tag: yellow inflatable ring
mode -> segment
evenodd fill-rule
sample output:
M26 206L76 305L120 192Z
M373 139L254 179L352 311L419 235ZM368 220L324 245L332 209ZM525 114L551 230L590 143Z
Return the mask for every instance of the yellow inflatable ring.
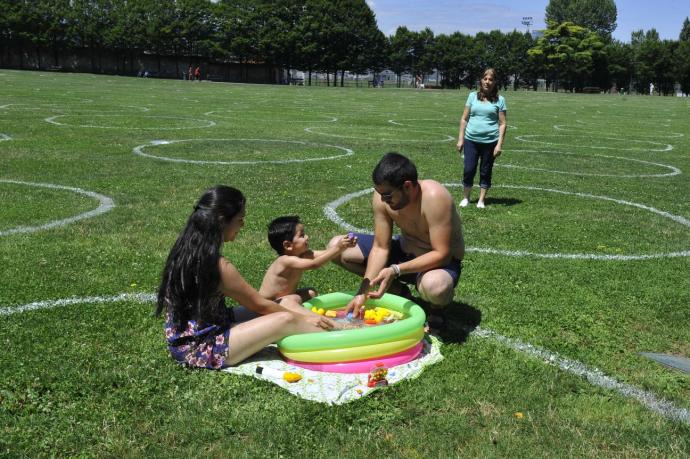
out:
M379 299L368 299L365 305L369 307L383 307L403 314L404 318L395 322L374 327L326 332L309 333L289 336L278 341L278 348L283 354L345 349L364 346L369 346L412 339L423 333L423 327L426 320L425 314L421 307L409 300L392 294L385 294ZM336 292L316 297L307 302L303 306L309 309L313 307L328 309L337 309L345 307L353 297L353 293ZM289 357L294 360L305 361L303 358ZM359 357L363 359L369 358L370 355Z
M334 349L312 351L292 352L281 350L281 352L286 358L300 362L317 363L328 363L347 362L366 359L373 359L390 355L405 351L417 345L424 336L424 332L421 328L416 334L408 338L396 341L367 345Z

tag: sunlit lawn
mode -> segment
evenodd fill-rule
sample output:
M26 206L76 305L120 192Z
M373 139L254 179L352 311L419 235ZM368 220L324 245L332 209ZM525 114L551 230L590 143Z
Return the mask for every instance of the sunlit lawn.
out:
M690 357L690 180L690 109L688 99L505 91L510 127L504 153L497 164L486 210L468 206L462 213L468 251L442 348L445 359L418 377L346 405L332 407L296 398L274 385L251 378L179 367L167 356L160 319L152 317L153 302L130 299L103 303L94 298L60 306L59 299L94 297L105 299L124 293L154 294L166 255L202 190L219 183L235 186L248 196L247 226L224 253L256 287L273 257L264 232L269 221L278 215L300 214L315 248L350 226L370 230L372 226L368 192L371 170L384 151L397 150L414 159L421 176L445 183L459 202L462 164L453 142L467 91L426 91L258 86L0 70L0 318L0 456L111 456L328 457L577 456L686 457L690 451L690 376L639 356L644 350ZM504 338L540 349L670 403L657 412L633 398L506 344ZM325 292L354 289L359 280L332 265L306 275L304 282ZM112 198L113 209L50 229L40 227L99 208L99 197ZM337 209L337 222L326 217L324 206L352 193ZM32 302L58 306L15 312Z

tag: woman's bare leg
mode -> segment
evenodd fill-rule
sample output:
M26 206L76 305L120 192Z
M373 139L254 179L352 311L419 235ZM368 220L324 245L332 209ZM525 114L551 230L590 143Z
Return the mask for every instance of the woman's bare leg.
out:
M269 344L273 343L288 335L325 331L321 328L309 323L299 316L292 312L285 311L268 314L239 324L231 328L229 342L229 346L226 363L232 365L238 363L259 351Z

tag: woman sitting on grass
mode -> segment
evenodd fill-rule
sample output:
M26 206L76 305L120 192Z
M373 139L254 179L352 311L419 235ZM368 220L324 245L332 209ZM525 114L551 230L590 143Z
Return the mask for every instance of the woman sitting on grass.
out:
M217 369L238 363L270 344L288 335L327 330L335 326L331 320L300 307L280 304L264 298L246 282L234 266L221 255L224 242L234 241L244 224L245 210L245 198L239 190L225 186L217 186L205 192L199 200L184 229L171 250L164 269L158 295L156 314L166 313L165 332L169 350L174 359L190 366ZM227 308L224 299L227 295L244 306Z

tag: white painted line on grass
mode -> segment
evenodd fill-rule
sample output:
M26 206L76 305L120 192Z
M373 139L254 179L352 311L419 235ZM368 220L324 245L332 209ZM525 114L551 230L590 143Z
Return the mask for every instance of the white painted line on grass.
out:
M483 338L492 339L512 349L523 353L531 357L539 359L550 365L555 366L567 372L586 379L592 384L609 390L613 390L626 397L635 399L648 409L657 413L669 419L682 422L690 425L690 413L686 409L677 407L672 403L658 397L652 393L618 381L595 368L591 369L581 362L565 358L541 348L506 337L491 330L478 327L471 334Z
M591 369L581 362L565 358L541 348L506 337L488 329L477 327L470 334L485 339L490 339L511 349L541 360L564 371L586 379L593 385L610 390L614 390L626 397L635 399L648 409L670 419L690 424L690 415L686 409L677 407L670 402L659 398L652 393L618 381L595 368ZM140 303L153 303L158 299L156 294L139 292L141 293L126 293L110 296L74 297L65 299L40 301L13 307L0 307L0 316L7 316L32 311L55 308L79 304L104 304L128 301L134 301Z
M537 140L532 140L537 137L574 137L581 140L581 136L572 135L556 134L552 135L548 134L532 134L528 135L515 136L515 139L522 142L531 143L535 143L558 147L573 147L580 148L603 149L625 151L652 151L661 152L673 150L673 146L669 144L665 144L647 140L636 140L597 136L596 138L599 139L621 142L621 144L638 143L643 143L660 146L664 147L660 149L648 148L633 148L613 147L593 145L585 145L581 144L577 145L563 144L556 143Z
M133 153L145 157L172 162L194 164L242 165L271 164L279 164L300 163L314 161L330 160L353 155L354 151L348 148L340 146L311 142L271 139L226 138L222 139L193 139L171 140L156 140L152 141L148 144L138 146L133 149ZM184 142L194 142L196 141L227 142L250 142L273 143L285 143L309 146L332 148L344 151L344 153L331 156L327 156L314 158L296 159L266 160L260 161L219 161L182 159L144 153L144 149L150 146L165 145Z
M512 164L497 163L493 164L498 167L517 169L530 170L540 172L545 172L569 175L607 177L633 178L668 177L678 175L683 172L676 167L664 164L624 157L594 154L590 155L581 155L577 153L552 151L534 150L525 150L521 149L517 150L510 149L503 152L537 153L575 156L586 157L597 157L609 159L614 159L633 162L665 168L672 172L661 174L603 174L554 170L524 166Z
M167 116L162 116L158 115L154 116L143 116L138 118L143 119L155 119L174 120L193 121L201 123L206 123L206 125L182 127L149 127L127 126L110 126L96 125L80 124L82 125L63 123L55 120L58 118L69 116L74 117L80 116L97 117L133 117L133 115L125 114L108 114L72 115L62 114L46 118L43 120L49 123L60 126L83 128L112 129L124 129L147 130L175 130L198 129L212 127L216 125L215 121L190 118Z
M89 303L96 303L100 304L127 301L134 301L143 303L156 301L156 295L149 293L124 293L119 295L111 296L75 297L56 300L39 301L15 307L4 307L0 308L0 316L7 316L31 311L56 308L71 305Z
M663 258L690 257L690 250L685 250L674 252L625 255L616 255L589 253L538 253L526 251L472 247L468 247L465 252L473 252L516 257L532 257L550 259L582 259L612 261L621 261L644 260ZM597 199L634 207L651 212L690 228L690 220L646 205L604 196L594 195L586 193L572 192L538 187L511 185L494 185L495 188L523 189L532 191L547 192L593 199ZM325 216L348 232L372 233L371 229L358 228L342 219L337 212L337 208L343 204L353 199L373 192L373 187L362 190L345 195L325 205L323 209ZM443 183L447 188L462 187L462 183Z
M417 140L413 139L405 140L407 139L377 138L373 138L354 136L348 136L336 134L325 133L314 131L319 127L308 127L303 130L309 133L317 135L340 138L360 140L373 141L380 142L385 141L389 142L412 143L422 143L426 142L429 143L446 142L453 141L455 138L449 135L444 135L446 138L439 140ZM426 131L405 129L403 132L407 133L412 132L420 132L427 133Z
M11 140L11 137L5 134L0 133L0 141L6 141Z
M327 115L312 115L315 116L325 118L324 120L309 120L297 119L296 117L290 118L271 118L269 122L274 123L334 123L338 121L338 118ZM218 113L224 113L217 111L210 111L203 114L206 116L214 116L218 118L242 121L250 121L265 122L266 118L254 117L247 117L242 115L230 116L219 115ZM228 110L227 112L232 112Z
M77 221L94 217L112 210L115 206L114 202L111 198L101 194L79 188L65 186L46 183L38 183L4 179L0 179L0 183L5 183L35 187L69 191L90 197L99 201L99 205L96 209L67 218L50 222L42 225L26 227L22 226L0 231L0 236L4 236L21 233L31 233L54 228L64 226Z

